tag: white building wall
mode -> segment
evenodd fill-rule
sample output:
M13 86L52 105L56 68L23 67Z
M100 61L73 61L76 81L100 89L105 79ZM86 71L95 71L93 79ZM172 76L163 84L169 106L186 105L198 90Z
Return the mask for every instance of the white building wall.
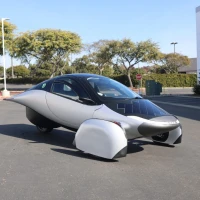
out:
M196 8L196 24L197 40L197 83L200 84L200 6Z

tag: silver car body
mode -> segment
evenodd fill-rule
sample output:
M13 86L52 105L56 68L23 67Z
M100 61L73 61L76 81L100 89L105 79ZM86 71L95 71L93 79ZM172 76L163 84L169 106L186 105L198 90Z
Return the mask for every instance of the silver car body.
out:
M31 109L50 120L64 127L70 127L78 130L76 134L74 143L78 149L91 154L110 159L126 156L127 150L127 144L128 140L142 137L168 144L176 144L178 139L182 136L182 130L178 119L171 115L158 117L151 119L147 119L136 116L125 116L114 111L109 108L104 104L98 105L88 105L68 99L50 92L35 89L37 90L29 90L18 95L11 97L9 100L23 105ZM163 133L167 132L164 138L163 140Z

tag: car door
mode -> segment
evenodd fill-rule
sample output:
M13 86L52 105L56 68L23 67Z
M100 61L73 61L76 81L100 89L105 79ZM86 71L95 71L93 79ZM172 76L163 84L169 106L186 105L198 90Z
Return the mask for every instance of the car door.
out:
M47 104L51 112L56 116L58 121L61 125L66 126L73 128L79 128L79 127L84 121L93 117L93 112L101 107L101 105L94 105L87 103L89 102L82 101L79 99L90 99L89 95L85 92L81 85L74 80L70 78L65 78L65 80L57 81L55 81L52 85L51 92L46 94L46 98Z

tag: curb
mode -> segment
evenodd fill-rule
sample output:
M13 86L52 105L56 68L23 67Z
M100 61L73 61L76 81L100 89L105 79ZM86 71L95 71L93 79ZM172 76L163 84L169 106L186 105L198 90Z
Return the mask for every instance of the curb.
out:
M21 93L25 91L10 91L10 94L12 94L8 97L3 97L1 91L0 94L0 101L4 99L8 98L14 95L20 94Z
M150 96L145 95L141 95L142 97L147 98L151 98L154 97L152 98L156 97L154 98L168 97L177 97L192 98L200 98L200 96L191 95L187 94L162 94L160 95L148 95Z

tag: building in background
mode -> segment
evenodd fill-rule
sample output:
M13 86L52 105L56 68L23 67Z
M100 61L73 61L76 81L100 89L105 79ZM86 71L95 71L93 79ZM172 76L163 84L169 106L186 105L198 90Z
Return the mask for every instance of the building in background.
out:
M196 8L196 26L197 42L197 83L200 84L200 6Z
M197 74L197 58L190 58L190 65L189 66L185 66L181 67L178 69L178 73L187 74Z

